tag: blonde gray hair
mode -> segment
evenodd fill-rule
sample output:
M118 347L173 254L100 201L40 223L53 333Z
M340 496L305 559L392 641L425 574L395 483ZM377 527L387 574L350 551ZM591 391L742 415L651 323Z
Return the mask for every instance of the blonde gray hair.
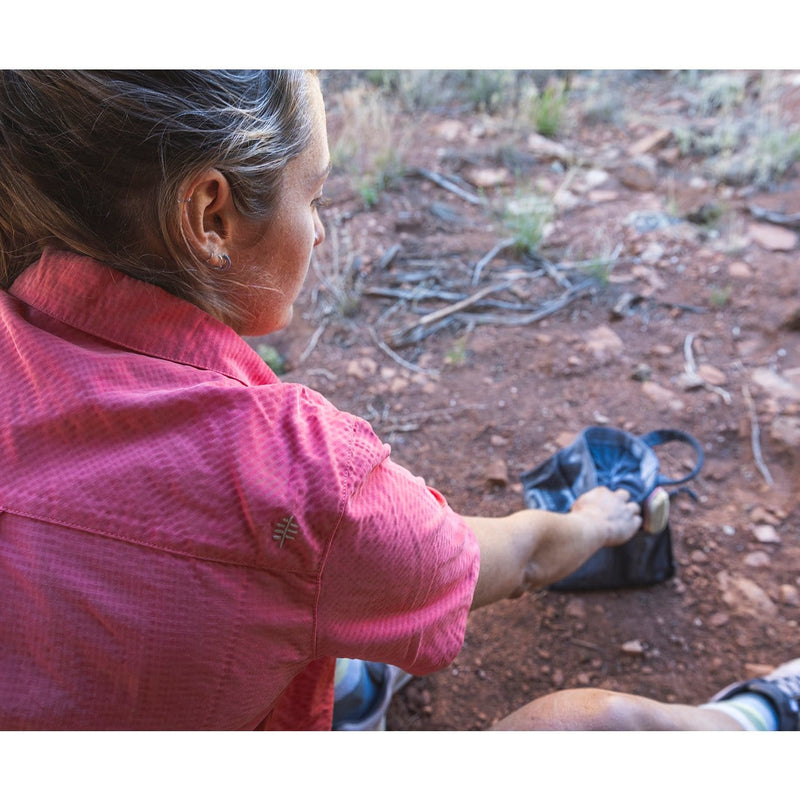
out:
M207 265L186 241L181 226L181 187L208 168L217 168L229 181L237 210L255 218L267 218L275 204L285 166L307 146L312 132L309 73L300 71L5 71L0 72L0 285L5 288L51 244L95 258L141 280L156 284L235 326L241 319L241 310L231 304L230 276Z

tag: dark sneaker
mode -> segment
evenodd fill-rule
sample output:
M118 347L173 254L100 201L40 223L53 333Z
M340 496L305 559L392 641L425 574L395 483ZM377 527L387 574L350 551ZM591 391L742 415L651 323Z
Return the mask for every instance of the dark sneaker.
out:
M711 698L711 702L723 701L743 692L752 692L763 696L770 700L775 708L778 716L778 729L786 731L800 731L800 659L795 659L782 665L765 677L736 683L724 689Z
M412 675L393 665L374 662L363 662L372 680L377 685L377 696L370 709L360 719L338 723L333 729L341 731L382 731L386 729L386 713L393 695L401 689L412 679Z

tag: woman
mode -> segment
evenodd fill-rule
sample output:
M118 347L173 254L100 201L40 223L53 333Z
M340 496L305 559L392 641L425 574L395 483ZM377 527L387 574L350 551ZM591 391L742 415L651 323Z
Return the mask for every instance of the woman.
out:
M331 722L336 657L391 663L415 675L446 667L462 646L468 610L551 583L574 570L599 547L624 543L640 526L639 510L624 491L593 490L566 515L524 509L499 519L463 518L439 494L396 464L366 422L337 410L308 388L280 382L240 337L267 334L288 324L314 248L325 240L318 210L329 165L323 101L317 77L307 72L5 72L0 99L0 338L3 485L0 489L0 596L6 621L0 631L0 726L7 728L328 729Z

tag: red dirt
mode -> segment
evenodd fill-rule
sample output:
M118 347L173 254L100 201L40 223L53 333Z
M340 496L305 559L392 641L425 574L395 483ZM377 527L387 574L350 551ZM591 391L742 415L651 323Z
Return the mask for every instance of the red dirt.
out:
M723 121L719 115L698 116L683 77L668 73L605 76L613 87L619 112L613 121L588 123L579 102L587 77L573 76L569 124L557 140L571 155L560 162L530 148L530 128L455 107L402 116L399 123L409 140L404 175L393 181L367 210L347 174L335 169L329 183L328 240L319 253L320 264L352 266L352 310L323 315L333 296L313 271L290 328L267 340L287 359L286 380L307 383L344 409L366 417L392 448L394 458L443 492L456 510L469 515L501 515L522 507L519 473L539 463L586 425L606 423L642 433L657 427L683 427L703 443L707 464L692 486L699 498L676 497L671 514L678 576L648 589L583 593L540 592L475 612L470 619L462 652L447 670L411 682L392 703L387 724L395 730L481 730L528 700L556 689L589 686L634 692L673 702L700 703L728 682L796 657L800 574L800 468L793 443L800 425L800 309L796 233L784 224L768 231L791 241L765 240L751 206L792 214L800 213L800 172L793 166L766 189L713 179L706 156L683 154L675 130L714 131ZM489 209L524 186L558 188L570 173L571 201L558 209L553 230L537 251L557 266L620 249L609 280L596 280L590 290L534 324L466 324L467 315L411 346L391 345L410 370L376 343L393 343L390 334L453 300L397 304L373 291L380 287L446 289L464 296L501 282L511 269L535 270L529 258L505 249L483 267L477 285L471 284L476 263L508 234ZM475 167L508 169L508 185L483 189L488 205L471 203L413 171L420 168L463 178ZM489 296L535 307L562 294L565 288L546 274ZM800 124L798 90L787 73L774 92L789 123ZM741 121L765 102L755 75L745 100L731 112ZM687 365L687 337L704 386L685 390L678 381ZM646 151L647 171L637 173L636 146L657 130L666 132ZM659 451L665 472L685 470L686 452ZM341 125L335 86L327 91L331 132ZM774 484L769 486L754 454L753 420L763 459ZM588 273L561 268L561 278L577 285ZM672 220L665 228L635 227L636 212L640 222ZM591 184L591 169L607 173L602 184ZM621 340L602 348L606 328ZM400 248L387 266L380 263L395 244Z

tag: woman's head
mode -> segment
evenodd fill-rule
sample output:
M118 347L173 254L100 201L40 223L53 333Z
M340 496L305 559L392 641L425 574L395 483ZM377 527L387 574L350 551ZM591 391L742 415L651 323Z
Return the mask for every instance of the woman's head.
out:
M268 221L277 208L287 166L309 145L315 133L314 98L319 89L313 76L303 71L5 71L0 74L0 282L6 288L48 243L64 247L108 263L131 275L161 286L238 328L243 312L237 305L236 283L242 272L223 269L226 253L205 252L187 229L185 210L189 189L211 171L220 176L237 215L257 223Z

